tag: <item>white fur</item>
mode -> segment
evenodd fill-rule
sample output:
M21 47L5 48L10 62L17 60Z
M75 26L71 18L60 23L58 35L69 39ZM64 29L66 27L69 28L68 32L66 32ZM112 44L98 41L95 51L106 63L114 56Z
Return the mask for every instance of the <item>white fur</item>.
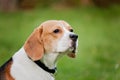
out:
M65 52L71 48L69 47L73 46L71 45L72 41L69 36L70 34L74 34L73 33L68 31L62 23L58 24L61 26L64 31L64 33L60 40L58 41L57 45L56 49L57 48L56 52Z
M48 67L50 68L48 69L54 69L56 67L56 63L59 57L60 57L64 54L54 53L47 53L49 54L44 54L43 58L40 60Z
M51 74L45 71L37 65L31 60L30 60L26 54L26 53L22 47L13 57L13 63L11 67L11 74L15 80L54 80L54 79L51 75Z

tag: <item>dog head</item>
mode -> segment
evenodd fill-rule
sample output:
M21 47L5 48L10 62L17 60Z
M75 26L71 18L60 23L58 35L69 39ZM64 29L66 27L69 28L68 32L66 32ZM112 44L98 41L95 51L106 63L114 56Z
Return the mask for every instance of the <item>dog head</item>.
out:
M67 22L59 20L50 20L45 22L44 22L37 28L36 28L27 40L24 45L24 48L29 57L34 60L40 60L43 56L45 54L55 53L64 54L64 53L69 54L67 55L73 58L75 57L76 50L77 46L77 41L78 35L77 35L74 33L72 28Z

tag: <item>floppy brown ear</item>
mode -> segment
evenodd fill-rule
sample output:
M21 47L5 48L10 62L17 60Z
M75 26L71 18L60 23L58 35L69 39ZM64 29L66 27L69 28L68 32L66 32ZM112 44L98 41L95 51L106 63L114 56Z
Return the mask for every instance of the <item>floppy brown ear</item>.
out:
M40 27L34 30L34 31L27 40L24 45L24 48L27 54L31 59L35 61L36 60L40 60L42 57L44 53L44 51L42 39L41 37L42 33L42 27Z

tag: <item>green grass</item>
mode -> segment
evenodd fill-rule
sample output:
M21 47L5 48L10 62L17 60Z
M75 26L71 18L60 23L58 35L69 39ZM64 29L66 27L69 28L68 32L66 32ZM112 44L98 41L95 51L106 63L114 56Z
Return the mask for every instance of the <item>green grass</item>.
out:
M56 80L119 80L120 78L120 8L119 6L117 7L112 7L108 9L90 8L72 9L64 10L44 9L38 9L30 11L20 11L13 13L0 13L0 65L1 65L7 60L20 48L21 48L27 38L33 30L36 27L42 22L47 20L54 19L66 20L68 22L73 26L74 30L79 36L79 45L78 50L77 57L74 59L69 58L66 56L59 60L58 65L58 71L56 76Z

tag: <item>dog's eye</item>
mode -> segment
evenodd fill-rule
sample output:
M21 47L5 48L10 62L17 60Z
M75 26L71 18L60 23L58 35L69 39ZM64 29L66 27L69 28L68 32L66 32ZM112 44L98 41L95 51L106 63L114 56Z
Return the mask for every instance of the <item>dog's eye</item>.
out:
M60 31L59 29L56 29L52 32L57 33L61 32Z
M73 29L68 30L71 32L73 32Z

